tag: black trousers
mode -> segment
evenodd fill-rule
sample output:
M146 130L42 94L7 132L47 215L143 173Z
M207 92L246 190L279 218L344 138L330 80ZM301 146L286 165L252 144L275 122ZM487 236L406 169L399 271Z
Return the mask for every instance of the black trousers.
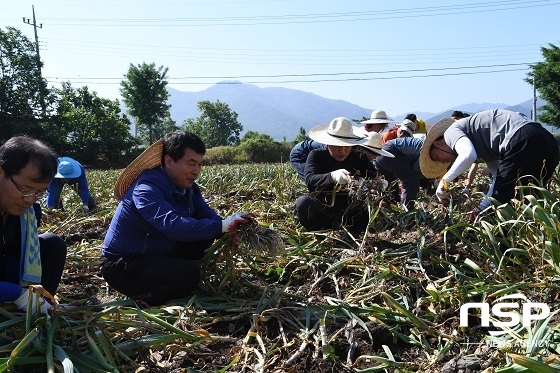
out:
M40 251L41 256L42 272L41 284L50 294L54 296L60 283L66 260L67 248L66 244L62 238L55 234L50 232L39 235Z
M521 127L514 135L510 141L506 150L500 156L500 162L492 196L502 203L508 202L514 197L515 191L515 187L519 178L527 175L532 176L546 184L551 178L560 159L560 152L558 143L552 134L537 123L533 123ZM526 185L530 182L534 182L534 179L525 177L519 180L522 185Z
M365 231L369 220L368 212L360 206L352 209L348 209L348 201L347 197L339 196L335 197L343 200L331 206L308 194L299 197L296 201L295 212L297 218L301 224L307 231L311 231L329 229L338 229L342 225L349 228L353 232Z
M101 260L101 273L108 284L116 290L135 300L144 302L151 306L158 306L170 300L186 297L192 293L199 283L201 275L199 261L204 255L205 249L211 246L214 239L189 242L177 242L173 250L168 256L148 255L133 255L128 257L110 258L103 256Z

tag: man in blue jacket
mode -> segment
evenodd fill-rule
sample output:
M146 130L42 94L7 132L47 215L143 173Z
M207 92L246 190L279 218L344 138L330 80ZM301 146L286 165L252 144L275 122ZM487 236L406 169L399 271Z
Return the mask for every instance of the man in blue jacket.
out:
M40 221L40 208L37 200L44 195L57 170L57 156L55 152L40 141L24 136L12 138L0 147L0 303L13 302L21 311L26 310L30 299L34 311L38 303L41 312L47 314L53 309L52 305L42 296L29 291L29 285L39 284L53 296L56 292L62 275L66 257L66 244L60 237L52 233L38 234L37 228Z
M64 210L61 200L61 193L65 184L72 186L76 185L82 204L82 210L85 212L91 212L96 206L95 201L90 192L84 168L79 162L69 157L62 157L58 159L58 168L55 177L49 186L48 190L47 205L48 209L57 209Z
M233 231L239 224L248 223L247 213L234 213L224 220L206 203L196 182L200 173L206 150L203 141L193 133L178 131L166 135L148 148L123 171L117 180L114 191L116 199L120 201L103 243L101 263L101 273L110 286L134 300L144 302L151 306L160 305L170 300L186 297L196 288L200 279L199 261L216 238L229 231Z

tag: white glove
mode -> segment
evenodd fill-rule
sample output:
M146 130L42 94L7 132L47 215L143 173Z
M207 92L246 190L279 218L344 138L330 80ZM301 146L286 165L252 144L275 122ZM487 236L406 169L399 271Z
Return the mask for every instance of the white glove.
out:
M342 185L348 183L350 179L350 172L345 169L339 169L334 171L330 172L331 179L335 182Z
M249 220L245 218L245 216L249 216L251 215L247 212L236 212L227 217L223 220L222 221L222 233L231 232L236 230L239 225L240 224L244 224L249 222Z
M469 187L465 187L461 192L462 194L466 194L469 195L471 190L470 189Z
M440 201L449 199L450 195L449 191L448 190L448 182L442 179L439 183L437 188L436 191L436 195Z
M48 315L53 311L54 307L50 304L41 296L38 297L36 293L31 292L31 300L29 300L30 293L29 289L24 289L20 295L18 299L13 302L19 310L23 311L27 311L28 302L31 301L32 303L32 312L35 313L36 311L37 303L39 303L40 311L43 314Z
M381 191L383 191L387 190L387 189L389 185L388 181L384 179L381 179L380 182Z
M91 211L90 210L87 204L86 206L85 203L82 207L83 212L87 213L87 212Z

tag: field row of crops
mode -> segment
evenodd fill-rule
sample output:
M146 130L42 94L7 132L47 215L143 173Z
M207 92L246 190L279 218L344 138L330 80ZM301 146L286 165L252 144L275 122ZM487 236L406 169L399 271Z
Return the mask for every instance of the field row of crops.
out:
M107 287L98 270L101 242L116 205L111 191L119 171L88 171L88 179L100 209L88 216L80 212L76 193L67 190L63 196L67 212L45 213L42 230L55 231L70 244L66 270L58 296L62 302L80 301L82 305L72 310L60 311L48 318L22 314L9 307L0 308L0 371L26 371L135 372L385 372L453 372L468 368L472 372L552 372L560 370L560 320L557 315L560 279L559 179L557 174L550 190L539 188L519 189L519 202L496 208L471 226L465 221L481 195L461 196L458 192L448 208L440 206L433 197L421 194L416 211L405 211L377 193L367 200L371 219L367 235L356 237L345 231L304 232L293 216L294 200L306 190L288 163L207 167L198 181L210 205L223 216L240 209L254 213L261 227L238 242L224 235L204 258L203 284L193 296L159 308L143 308ZM522 303L549 305L549 316L523 324L514 317L493 336L481 322L485 307L471 307L461 327L461 307L469 302L490 304L489 320L501 316L491 305L505 296L523 296ZM508 309L521 320L530 319L525 308ZM474 182L483 190L486 182L482 177Z

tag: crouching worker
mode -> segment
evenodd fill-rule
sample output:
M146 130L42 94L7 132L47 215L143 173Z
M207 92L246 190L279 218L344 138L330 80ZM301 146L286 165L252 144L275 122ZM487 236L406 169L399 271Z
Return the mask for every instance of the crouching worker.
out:
M297 199L295 209L298 220L303 226L308 231L338 228L342 224L354 231L359 232L365 230L369 221L368 212L360 206L349 209L350 201L348 194L344 189L337 190L339 186L348 184L352 177L374 177L378 174L372 164L363 153L352 151L353 146L364 144L369 140L360 128L354 127L348 119L341 117L332 120L330 124L319 125L312 128L309 133L310 138L320 143L328 145L326 149L317 149L310 152L305 168L305 181L309 192Z
M60 237L52 233L38 234L38 226L41 216L41 210L37 200L45 195L48 187L57 171L57 154L42 142L28 137L13 137L0 147L0 234L2 238L0 242L0 303L13 302L20 310L25 311L31 298L33 312L39 306L41 313L46 314L53 310L52 302L47 301L48 296L38 295L28 289L29 285L40 284L50 295L55 296L62 275L66 257L66 244Z
M401 137L387 142L383 145L383 149L393 155L392 157L382 156L377 157L374 162L377 169L392 186L392 197L395 202L400 202L404 208L411 210L415 208L415 202L418 196L420 185L429 189L429 184L433 185L434 180L426 179L421 172L419 158L424 139L413 137ZM395 181L399 179L402 183L402 189Z
M47 204L47 209L58 209L64 211L64 208L61 199L61 193L65 184L67 184L76 188L82 202L82 212L89 212L94 210L96 206L95 201L89 190L88 183L84 167L77 161L69 157L61 157L58 161L58 169L56 174L48 189Z
M551 178L560 160L559 148L554 136L537 122L532 122L517 113L503 109L483 111L455 121L450 118L445 118L437 122L429 131L420 152L420 166L423 174L427 177L435 177L444 173L436 192L437 198L446 205L451 195L448 185L459 175L467 170L478 158L486 163L494 178L486 197L481 202L479 206L472 211L469 220L474 221L480 212L490 206L490 197L501 203L508 203L515 195L517 182L523 185L540 182L545 186Z
M104 240L101 261L101 272L106 282L116 290L137 301L144 302L151 306L158 306L170 300L186 297L197 287L200 279L199 261L215 239L239 224L250 221L243 217L245 213L236 213L223 220L205 201L196 180L200 174L206 150L203 141L196 135L188 132L176 131L167 135L153 144L124 169L117 181L114 190L115 198L120 201Z

